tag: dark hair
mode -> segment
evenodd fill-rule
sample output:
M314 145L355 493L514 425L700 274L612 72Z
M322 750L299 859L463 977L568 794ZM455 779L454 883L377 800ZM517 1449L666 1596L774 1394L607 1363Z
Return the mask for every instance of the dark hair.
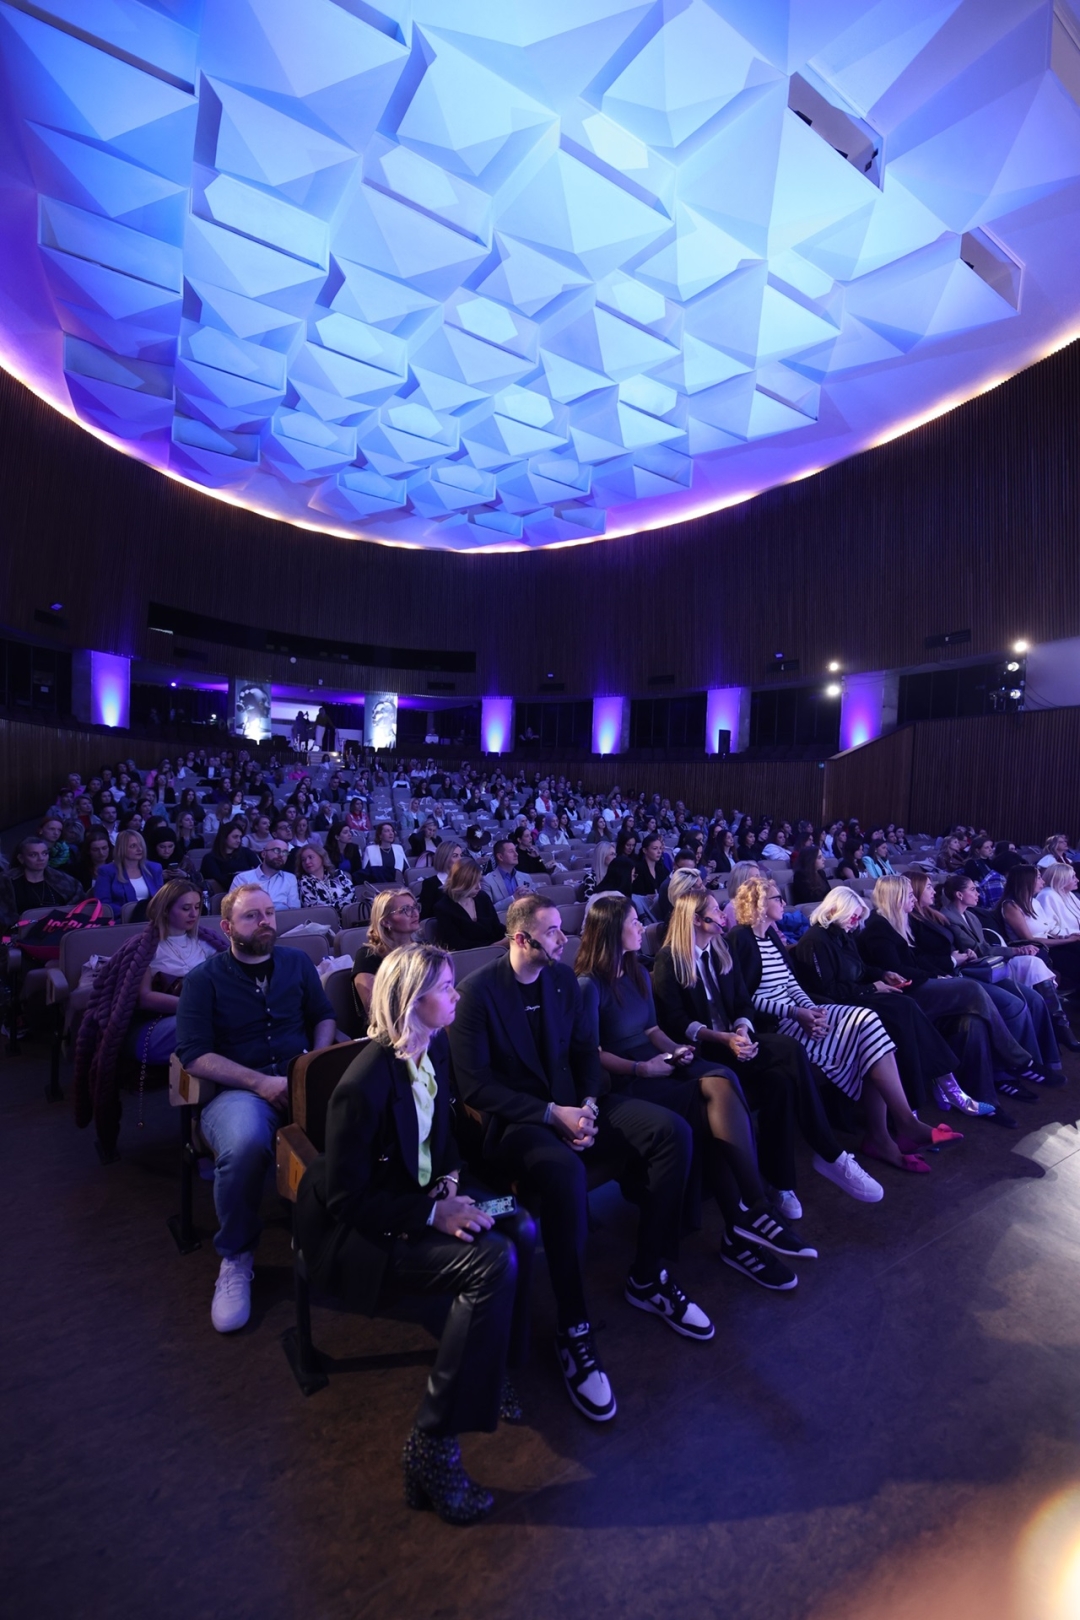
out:
M633 841L636 847L637 839L637 834L632 826L621 829L616 839L616 853L619 857L627 854L626 846L628 842Z
M1012 902L1027 916L1033 917L1035 913L1033 902L1036 882L1039 875L1038 870L1034 865L1021 862L1009 870L1006 877L1001 903Z
M503 837L496 840L493 845L492 852L493 859L497 862L499 857L500 851L507 846L517 848L514 839ZM480 830L475 828L469 828L470 833L471 832Z
M212 846L214 855L220 858L226 855L226 842L231 833L236 830L243 834L244 829L236 818L220 824Z
M575 963L575 971L579 977L590 976L611 989L618 999L620 970L640 995L646 990L647 980L636 952L625 952L622 942L622 932L629 914L636 912L632 901L620 896L601 896L592 903L584 919L581 943Z
M975 879L965 872L960 872L948 875L942 886L942 894L949 903L954 902L960 893L969 885L977 886Z
M543 909L558 909L552 900L533 891L520 893L512 900L506 915L506 936L511 939L519 932L530 933L534 925L536 914Z

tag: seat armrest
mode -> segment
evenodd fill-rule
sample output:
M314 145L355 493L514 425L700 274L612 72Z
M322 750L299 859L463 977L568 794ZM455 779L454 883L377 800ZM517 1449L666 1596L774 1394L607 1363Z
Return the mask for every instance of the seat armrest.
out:
M288 1124L278 1131L276 1141L276 1181L278 1194L290 1202L295 1203L299 1185L305 1171L318 1156L316 1149L298 1124Z
M49 965L45 967L46 981L46 1000L48 1005L57 1005L70 997L71 987L65 974L56 965Z
M184 1068L175 1051L171 1056L169 1067L169 1100L172 1107L198 1106L211 1100L216 1093L215 1083L199 1079Z

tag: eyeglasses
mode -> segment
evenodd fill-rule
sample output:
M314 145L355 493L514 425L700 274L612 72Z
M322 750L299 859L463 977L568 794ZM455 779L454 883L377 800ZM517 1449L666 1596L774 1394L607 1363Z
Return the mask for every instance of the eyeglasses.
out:
M419 915L420 907L416 904L397 907L388 914L394 916L400 916Z

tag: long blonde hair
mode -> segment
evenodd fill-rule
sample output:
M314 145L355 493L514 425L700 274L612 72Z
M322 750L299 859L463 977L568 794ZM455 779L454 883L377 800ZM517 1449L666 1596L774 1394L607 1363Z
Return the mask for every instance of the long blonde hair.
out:
M392 1049L398 1058L415 1060L426 1050L432 1032L421 1021L416 1010L417 1001L433 988L445 964L453 962L449 953L429 943L397 947L385 957L373 982L367 1032L371 1038Z
M128 828L118 833L113 852L113 859L120 877L125 875L127 860L137 861L141 869L145 868L147 857L146 844L141 834L134 829Z
M1074 892L1065 888L1066 879L1071 875L1075 875L1075 869L1071 864L1058 862L1052 865L1043 866L1040 870L1045 885L1066 896Z
M913 937L905 904L909 895L914 895L911 884L906 876L892 875L877 879L873 892L873 902L875 908L907 943L913 944Z
M751 861L736 862L727 877L725 886L729 897L733 900L740 887L752 879L761 875L761 870L757 862Z
M703 889L680 896L674 903L665 940L665 946L670 949L677 981L684 987L692 987L697 979L695 925L704 914L710 902L716 898ZM712 939L708 947L713 951L721 974L731 971L732 959L725 941L718 936Z

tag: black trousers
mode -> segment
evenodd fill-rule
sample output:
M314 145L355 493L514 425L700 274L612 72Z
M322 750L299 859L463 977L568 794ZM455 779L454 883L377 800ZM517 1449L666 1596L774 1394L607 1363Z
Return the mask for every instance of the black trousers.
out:
M432 1229L393 1241L379 1303L404 1295L453 1296L415 1426L433 1436L444 1437L475 1430L491 1432L497 1427L502 1383L507 1367L522 1364L528 1341L528 1310L532 1263L536 1234L532 1217L520 1208L515 1216L500 1221L471 1244Z
M597 1135L593 1148L578 1154L547 1125L509 1124L490 1157L502 1177L517 1184L522 1200L537 1207L561 1331L590 1319L584 1292L583 1267L588 1226L587 1173L590 1163L603 1162L624 1174L640 1213L633 1274L642 1284L656 1279L666 1260L677 1253L682 1203L692 1156L693 1138L690 1126L668 1110L644 1099L612 1094L600 1099Z
M755 1058L741 1062L727 1051L726 1064L742 1085L748 1103L757 1113L758 1160L763 1178L778 1190L794 1190L796 1183L795 1142L799 1132L815 1152L831 1163L839 1157L841 1150L825 1111L821 1095L802 1046L794 1038L780 1034L754 1035L759 1048ZM725 1052L725 1048L700 1043L699 1051Z

